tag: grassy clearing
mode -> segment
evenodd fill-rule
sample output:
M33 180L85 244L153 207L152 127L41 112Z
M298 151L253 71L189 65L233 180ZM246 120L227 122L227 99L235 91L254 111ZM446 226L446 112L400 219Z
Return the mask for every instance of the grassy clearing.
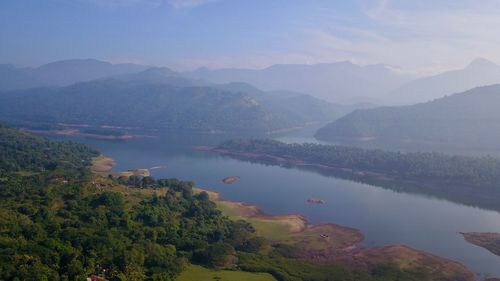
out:
M297 219L295 216L277 217L258 215L259 211L255 206L247 205L240 203L220 200L216 200L217 207L225 215L234 220L245 220L252 224L256 231L257 235L258 235L273 241L283 241L289 239Z
M111 172L112 168L115 164L115 162L112 158L104 156L100 155L102 156L94 157L92 160L91 171L97 174L106 176L109 172Z
M348 248L363 240L363 235L358 230L333 224L326 224L311 226L307 226L305 219L297 215L293 215L271 216L262 214L259 209L255 206L242 203L222 200L217 193L209 192L209 196L217 205L224 215L228 216L231 220L245 220L253 225L257 235L275 242L283 243L297 246L302 249L308 249L317 250L328 249L343 250Z
M267 220L256 218L248 218L247 221L252 224L256 231L256 234L272 241L280 241L280 242L288 240L290 236L290 226L286 222L282 222L277 220Z
M276 279L269 274L265 273L253 273L240 271L218 270L213 270L205 268L200 266L194 265L190 265L175 281L276 281Z

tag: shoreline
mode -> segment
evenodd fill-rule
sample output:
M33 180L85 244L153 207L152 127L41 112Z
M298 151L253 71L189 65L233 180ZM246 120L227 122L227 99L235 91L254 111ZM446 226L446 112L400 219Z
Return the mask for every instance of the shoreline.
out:
M469 184L465 184L457 180L452 181L438 180L429 180L412 177L408 178L401 176L389 175L385 173L367 170L363 170L343 167L332 164L326 164L316 163L286 156L275 155L262 152L250 152L221 148L210 146L193 146L192 149L204 152L209 152L245 161L260 163L284 167L291 167L315 172L324 175L347 180L354 181L370 185L397 191L403 191L407 193L420 194L446 200L454 203L500 212L500 208L488 199L475 192L478 189ZM458 192L449 192L441 187L453 185ZM482 188L487 191L493 189L487 185ZM490 193L496 195L495 191Z
M129 140L134 138L143 137L147 136L132 135L128 134L120 135L106 135L94 134L82 132L80 130L76 129L51 130L41 130L23 129L28 132L35 134L64 136L69 137L75 136L91 138L102 140Z
M360 230L353 228L332 223L310 224L305 217L299 214L293 214L271 215L265 213L262 209L255 205L242 202L231 201L223 199L220 193L197 187L195 192L206 192L209 196L210 200L217 204L220 210L231 219L242 219L255 224L256 233L261 235L273 242L293 245L298 247L300 256L307 259L317 260L319 255L323 255L335 256L347 253L363 247L361 243L365 240L365 236ZM279 230L284 231L281 233L270 233L264 228L270 227L274 231Z
M292 246L294 250L291 257L308 260L313 262L324 263L339 262L349 267L369 270L374 266L393 263L409 270L418 270L423 268L434 275L441 276L443 280L476 281L476 275L467 267L461 263L404 245L391 245L376 247L368 247L362 244L365 238L364 234L360 230L332 223L316 224L309 224L306 218L299 214L269 215L257 206L243 202L238 202L226 200L217 192L211 191L197 187L194 192L207 192L211 201L215 203L222 212L231 220L243 219L252 225L256 231L256 235L263 237L275 244L284 244ZM112 158L101 155L93 160L92 171L101 176L109 174L115 162Z
M485 249L495 255L500 257L500 233L490 232L460 232L465 241L471 244Z
M308 162L302 160L291 158L262 153L245 152L226 149L219 148L211 146L193 146L193 149L200 151L215 152L224 155L228 155L244 157L248 159L260 160L267 161L274 161L279 164L288 164L295 165L301 167L310 167L328 170L345 172L354 173L360 176L373 177L379 179L383 179L393 181L397 179L392 178L380 173L371 172L367 171L360 171L349 168L340 167Z
M358 229L332 223L316 224L309 224L306 218L299 214L269 215L257 206L243 202L238 202L226 200L217 192L197 188L196 192L206 192L211 200L218 205L219 209L231 219L239 218L251 223L256 229L256 234L259 235L258 223L256 227L254 223L260 220L277 222L282 221L295 222L300 221L296 228L288 228L288 238L279 239L272 242L287 244L294 246L298 249L294 257L320 263L339 262L350 267L369 270L372 266L389 263L399 264L404 267L417 269L422 268L447 280L456 280L471 281L476 280L476 274L460 262L449 259L402 244L398 244L374 247L368 247L362 244L366 236ZM327 237L320 237L326 233Z
M137 138L152 138L159 137L164 132L169 132L173 130L177 131L181 128L170 127L160 128L151 128L147 129L136 127L105 125L73 124L63 123L52 124L53 125L57 125L61 128L43 129L32 129L20 126L22 130L35 134L55 135L66 136L78 136L106 140L127 140ZM187 132L199 134L216 135L221 135L242 134L266 136L275 135L301 130L320 123L318 122L309 122L295 126L277 129L259 130L246 130L204 129L198 128L182 129L183 132ZM128 131L126 133L118 135L93 133L82 131L86 129L122 130Z
M116 178L123 177L129 177L133 176L146 177L151 176L150 169L144 168L140 168L130 169L126 171L116 172L112 172L112 168L116 163L113 158L102 155L92 158L91 171L96 174L103 176L111 175ZM157 167L152 167L155 168Z

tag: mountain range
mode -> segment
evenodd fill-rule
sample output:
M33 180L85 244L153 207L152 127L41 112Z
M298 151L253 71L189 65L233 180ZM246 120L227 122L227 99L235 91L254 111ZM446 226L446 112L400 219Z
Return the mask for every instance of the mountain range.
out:
M412 138L431 141L450 141L457 138L464 142L497 140L493 133L488 133L485 124L496 126L490 122L496 118L482 120L482 114L494 109L483 103L495 102L494 97L480 94L490 88L479 88L465 94L443 99L443 97L478 86L500 83L500 66L486 59L476 59L463 69L446 72L438 75L413 80L383 65L358 66L349 62L309 65L275 65L261 70L239 69L224 69L216 70L200 69L189 72L177 72L168 68L129 64L113 64L96 60L89 59L60 61L33 68L17 68L10 65L0 65L0 117L12 122L61 123L84 123L94 125L106 125L155 128L180 128L213 131L233 131L274 132L304 126L311 123L326 123L335 121L317 133L318 138L327 139L338 136L404 139ZM404 104L431 101L426 103L402 107L385 107L351 112L356 109L375 107L365 102L376 100L382 104ZM360 100L366 103L348 106L323 100L318 95L330 100ZM468 108L467 116L456 110ZM456 124L458 119L464 125L463 130ZM475 133L467 136L465 127ZM460 99L463 95L468 96L467 100Z
M201 68L194 71L182 73L186 76L216 83L245 82L267 91L276 91L283 90L303 92L328 101L344 103L344 104L364 102L381 103L380 98L386 93L410 80L408 76L400 74L381 64L377 65L360 66L349 62L338 62L334 63L314 64L285 64L275 65L262 69L224 69L210 70L206 68Z
M476 59L463 68L417 79L413 76L401 74L393 68L382 64L362 66L347 62L341 62L317 64L280 64L261 69L235 69L231 68L210 70L204 67L193 71L177 72L165 68L134 64L114 64L92 59L74 59L50 63L34 68L17 68L9 64L0 65L0 92L46 86L53 87L67 86L76 83L106 78L124 76L122 78L147 80L151 82L164 81L166 76L174 83L186 86L212 86L222 84L245 83L266 92L295 95L306 94L334 103L349 104L405 105L429 101L476 87L500 83L500 66L485 59Z
M121 74L116 76L78 83L62 87L45 87L0 93L0 118L16 124L47 125L65 123L95 126L105 126L130 127L154 129L180 129L202 131L229 131L265 133L301 127L311 123L331 121L347 113L350 108L332 104L304 94L292 93L267 93L247 84L237 83L218 85L184 77L178 73L167 68L150 68L137 73Z
M33 68L17 68L12 65L6 64L0 65L0 91L8 91L47 86L53 87L62 86L67 86L79 82L87 81L124 74L140 72L149 68L149 66L134 64L113 64L106 62L93 59L73 59L71 60L57 61Z

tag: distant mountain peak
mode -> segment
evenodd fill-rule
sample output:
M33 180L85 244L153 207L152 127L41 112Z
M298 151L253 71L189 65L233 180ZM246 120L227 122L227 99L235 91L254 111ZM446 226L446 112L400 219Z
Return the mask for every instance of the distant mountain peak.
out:
M152 67L143 71L143 73L155 74L159 74L167 76L178 75L179 75L178 73L174 71L169 68L165 67Z
M487 59L483 58L476 58L478 59L474 59L467 67L468 68L483 68L500 67L497 64Z
M105 65L110 65L112 64L104 61L102 61L95 59L89 58L87 59L73 59L61 60L48 63L38 67L39 69L42 68L54 67L67 66L81 66L82 64Z

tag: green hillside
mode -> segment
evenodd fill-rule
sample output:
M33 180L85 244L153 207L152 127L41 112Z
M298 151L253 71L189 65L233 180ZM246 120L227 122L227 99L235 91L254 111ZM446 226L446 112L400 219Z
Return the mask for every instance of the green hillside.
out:
M385 140L394 140L418 142L452 144L456 146L494 146L500 142L500 112L497 107L500 102L500 85L476 88L469 91L429 102L410 106L386 107L355 111L329 124L318 131L316 137L321 140L334 140L338 138L365 138Z
M88 168L91 158L98 154L95 150L80 144L55 142L29 135L10 128L0 127L0 150L4 161L0 162L0 280L54 281L85 280L88 276L97 275L105 280L120 281L136 281L143 280L160 281L213 279L220 280L340 281L453 280L456 273L434 277L425 269L401 267L397 264L366 261L369 266L353 267L339 263L317 264L310 261L288 257L293 248L276 245L256 236L254 228L245 221L231 221L220 212L207 194L194 191L192 182L169 179L157 180L151 177L122 179L107 178L91 174ZM206 267L192 266L193 262Z

